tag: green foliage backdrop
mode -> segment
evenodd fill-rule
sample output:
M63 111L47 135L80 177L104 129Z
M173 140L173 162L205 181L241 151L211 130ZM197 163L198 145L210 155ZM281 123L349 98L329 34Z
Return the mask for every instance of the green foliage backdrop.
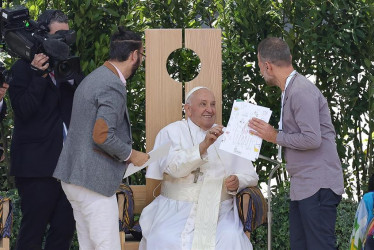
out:
M25 4L30 10L33 18L37 17L45 8L57 8L66 12L71 20L71 28L77 32L77 40L73 51L81 57L82 70L87 74L105 61L108 53L109 36L119 24L144 35L144 29L157 28L220 28L222 32L223 92L223 124L227 124L233 100L240 98L271 108L273 113L270 123L277 127L280 109L280 90L266 86L257 66L257 45L263 39L269 36L283 37L290 46L293 57L294 67L301 73L312 79L327 99L330 107L333 121L337 134L337 147L343 165L346 193L349 199L361 196L366 189L368 177L373 173L373 151L374 79L373 72L374 38L374 0L330 0L326 1L312 0L284 1L262 0L132 0L37 0L21 1L6 2L3 7L16 4ZM145 150L145 103L144 66L143 64L129 84L128 102L133 129L134 148ZM12 179L8 175L9 159L7 151L6 160L0 164L0 190L7 190L13 187ZM261 182L267 181L272 165L259 159L255 164ZM12 127L12 110L1 127L4 143L9 146ZM184 68L192 70L184 75L193 74L199 60L192 60L184 53L180 53L180 57L176 61L192 61L192 65ZM273 158L277 151L273 145L264 143L261 153ZM284 170L279 170L274 178L277 187L289 177ZM144 176L140 174L131 178L131 183L144 183ZM14 59L7 57L5 62L9 68ZM171 67L170 74L174 74L175 67ZM350 221L354 218L350 217L346 221Z
M373 100L373 70L372 66L374 50L373 39L374 26L372 19L374 12L374 1L358 0L321 1L313 0L287 1L253 0L202 0L192 1L130 0L124 1L72 0L60 1L37 0L33 1L16 1L4 5L23 4L28 7L34 19L46 8L59 8L67 13L71 21L70 25L77 33L77 40L73 50L81 59L82 70L87 74L105 61L107 57L110 34L116 30L118 24L143 34L145 29L154 28L220 28L222 32L223 92L223 123L228 122L232 101L238 98L247 99L274 110L271 123L276 126L279 119L280 94L278 89L266 86L259 72L256 50L258 43L267 36L283 37L290 44L295 67L299 72L311 78L324 94L330 106L333 120L337 133L337 145L344 169L347 195L351 198L356 187L358 197L362 194L362 186L366 185L368 177L372 172L373 150L372 142L374 105ZM135 78L129 84L129 103L134 132L135 147L144 150L145 144L145 107L144 68L142 67ZM266 180L272 165L260 161L256 166L262 181ZM265 143L261 153L268 156L275 156L275 146ZM12 115L11 110L4 126L5 134L11 137ZM179 53L178 61L189 61L187 53ZM279 182L288 176L280 171L276 178ZM8 161L1 169L3 176L7 173ZM185 67L188 71L183 74L194 74L192 67ZM11 182L4 182L3 189L12 186ZM139 175L133 182L144 181ZM8 66L14 61L8 58L6 62ZM196 64L199 60L192 60L192 64Z

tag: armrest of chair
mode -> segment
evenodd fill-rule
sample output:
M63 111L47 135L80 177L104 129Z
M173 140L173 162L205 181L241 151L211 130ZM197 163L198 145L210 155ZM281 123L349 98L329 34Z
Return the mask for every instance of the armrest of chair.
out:
M245 232L252 232L259 226L263 224L267 221L267 203L259 188L257 187L247 187L240 191L236 196L236 201L238 209L240 219L243 224L243 228Z
M122 183L116 193L119 212L119 225L120 231L127 232L133 227L134 223L134 202L133 193L131 189L128 185L123 184Z
M140 240L142 236L141 235L141 229L139 223L134 219L135 207L135 199L136 194L135 194L130 186L123 184L121 184L119 189L116 194L117 198L119 213L119 223L120 237L124 239L126 233L131 233L135 239ZM143 199L145 200L145 196ZM121 244L122 246L122 241Z

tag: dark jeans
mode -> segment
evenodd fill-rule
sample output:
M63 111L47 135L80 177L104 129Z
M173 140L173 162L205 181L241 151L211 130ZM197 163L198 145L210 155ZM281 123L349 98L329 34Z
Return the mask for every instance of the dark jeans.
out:
M337 195L330 189L321 189L312 196L302 200L290 202L290 236L291 250L322 250L337 249L336 246L335 225L337 214L337 207L341 199L341 195Z
M42 243L47 226L49 223L49 228L47 232L45 246L45 250L66 250L70 249L71 242L75 231L75 223L72 208L63 191L60 182L51 177L39 178L24 178L16 177L16 184L21 201L22 220L17 240L16 250L40 250L42 247Z

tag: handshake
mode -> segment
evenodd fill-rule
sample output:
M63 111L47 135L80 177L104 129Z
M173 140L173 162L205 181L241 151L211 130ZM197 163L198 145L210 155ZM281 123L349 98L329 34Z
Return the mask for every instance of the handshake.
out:
M150 157L147 153L141 152L136 150L132 150L131 156L130 157L127 162L128 164L131 163L135 165L135 166L139 166L139 167L143 165L143 164L147 162Z

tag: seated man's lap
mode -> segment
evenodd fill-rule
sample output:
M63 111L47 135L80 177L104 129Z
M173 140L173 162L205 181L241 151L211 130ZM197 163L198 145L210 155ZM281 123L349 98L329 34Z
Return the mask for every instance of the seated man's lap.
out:
M216 236L216 249L253 249L249 239L245 234L243 230L243 226L238 216L238 213L234 209L233 203L228 200L221 203L221 209L218 222Z
M157 199L143 210L140 222L142 229L143 237L141 245L147 245L147 248L158 249L155 245L161 245L164 247L177 249L184 243L192 246L194 226L194 221L189 218L193 204L188 204L187 207L185 202L170 200L164 197L160 196L156 198ZM233 204L233 200L227 200L221 203L216 234L217 249L227 249L227 247L232 247L236 245L240 249L244 246L248 249L252 249L251 243L243 231L243 227Z

